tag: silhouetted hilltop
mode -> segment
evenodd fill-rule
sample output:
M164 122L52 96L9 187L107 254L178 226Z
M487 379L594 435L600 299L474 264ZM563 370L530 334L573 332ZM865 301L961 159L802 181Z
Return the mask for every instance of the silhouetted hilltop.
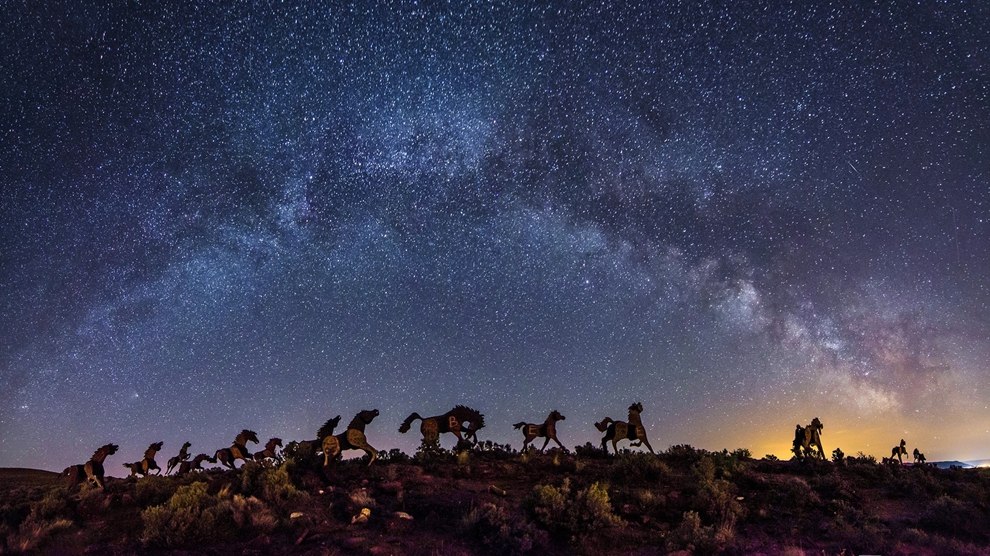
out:
M456 454L442 449L423 450L411 457L393 449L367 468L362 460L348 460L323 468L320 458L246 464L234 471L215 469L178 476L108 479L105 491L85 485L68 491L52 472L18 469L0 469L0 553L117 554L169 553L227 555L251 553L318 554L669 554L822 554L988 554L990 545L990 470L878 464L870 458L846 458L838 462L754 460L746 450L711 452L678 445L656 455L626 452L610 456L587 444L575 451L519 452L489 444Z

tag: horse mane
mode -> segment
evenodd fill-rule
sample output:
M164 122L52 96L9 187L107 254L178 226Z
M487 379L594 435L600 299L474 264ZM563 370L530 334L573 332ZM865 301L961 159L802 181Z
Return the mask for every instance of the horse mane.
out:
M456 405L449 413L455 417L461 423L470 421L472 430L478 430L485 426L483 414L469 407L461 405Z
M265 450L274 451L275 448L282 445L282 439L280 438L274 437L269 440L265 446Z
M322 442L322 440L328 436L333 435L334 430L339 423L341 416L339 415L326 421L320 428L317 433L317 437L318 441Z
M244 446L249 440L253 440L257 444L257 434L253 431L244 429L237 436L235 439L234 444Z
M629 407L628 422L634 424L643 424L640 416L643 410L642 403L636 402Z
M118 446L111 443L106 445L102 446L96 450L90 460L97 460L103 458L116 452Z
M359 429L363 430L363 427L369 423L377 414L377 410L362 410L352 419L347 428L350 429Z
M154 459L154 458L158 451L160 451L163 445L163 442L159 442L157 443L152 443L146 451L144 455L144 459Z

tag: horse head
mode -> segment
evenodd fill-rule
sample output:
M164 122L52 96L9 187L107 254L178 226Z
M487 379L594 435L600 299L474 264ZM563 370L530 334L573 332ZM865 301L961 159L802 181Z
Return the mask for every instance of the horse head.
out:
M817 429L820 434L823 429L823 425L819 419L818 417L814 417L811 423L811 428Z
M270 439L266 445L266 450L273 450L277 447L283 447L282 439L276 437Z
M643 410L643 406L640 402L636 402L629 407L628 410L631 416L633 413L637 414L641 414Z
M365 424L370 424L380 413L378 409L372 410L364 410L359 413L357 417Z
M180 449L180 451L186 451L191 447L191 443L189 442L185 442Z
M110 443L99 448L95 451L91 459L95 461L101 461L107 457L107 456L115 454L119 447L120 446Z
M554 410L550 413L549 418L549 420L554 421L556 421L565 420L566 418L556 410Z
M235 444L244 445L249 441L258 444L259 442L256 432L249 430L245 429L235 438Z
M322 442L324 438L333 434L334 430L338 425L342 416L338 415L333 418L326 421L321 427L318 431L317 436L317 440Z

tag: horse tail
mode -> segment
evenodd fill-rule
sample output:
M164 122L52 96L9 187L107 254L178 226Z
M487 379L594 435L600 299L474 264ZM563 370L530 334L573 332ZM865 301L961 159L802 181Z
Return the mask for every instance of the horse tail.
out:
M520 422L514 425L513 424L514 429L520 429L527 424L524 422Z
M408 416L404 422L400 425L399 430L400 433L405 433L410 430L411 424L414 420L418 419L422 420L422 417L418 413L414 412Z
M606 417L600 422L596 422L595 427L601 432L606 432L609 424L614 422L610 417Z

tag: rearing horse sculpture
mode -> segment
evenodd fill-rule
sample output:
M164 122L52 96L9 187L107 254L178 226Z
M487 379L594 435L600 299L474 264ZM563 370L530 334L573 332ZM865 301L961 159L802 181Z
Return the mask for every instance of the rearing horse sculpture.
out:
M105 487L105 475L104 462L107 456L115 454L119 447L114 444L107 444L97 449L89 461L84 464L71 465L62 472L61 477L67 481L67 486L71 488L86 481L92 481L101 489Z
M458 405L443 415L425 418L414 412L400 425L399 432L404 434L409 430L413 421L417 419L421 420L420 430L425 441L431 444L438 444L440 433L453 433L458 439L458 448L467 442L466 438L473 438L473 443L477 443L477 431L484 427L484 415L473 409L462 405ZM463 425L468 422L468 426Z
M235 463L237 459L241 459L246 463L252 460L252 454L247 450L246 443L249 441L257 444L259 441L255 432L250 430L245 429L238 434L233 444L230 448L224 448L216 451L214 458L224 465L232 469L236 469Z
M549 415L543 424L537 424L521 422L514 425L514 429L522 429L523 433L525 437L523 446L521 450L525 451L529 443L538 437L545 437L546 439L540 450L542 452L551 440L555 441L562 450L565 447L561 444L556 435L556 423L561 420L565 420L565 417L556 410L553 410Z
M374 418L380 414L378 410L363 410L354 417L343 434L325 436L322 446L324 454L324 466L329 465L330 460L336 460L341 454L343 450L352 449L359 449L365 451L370 457L368 467L377 457L377 451L368 443L364 432L366 425L370 424Z
M636 447L645 445L651 453L656 454L646 438L646 433L640 415L643 410L642 403L637 402L628 407L628 422L615 421L608 417L595 425L598 430L606 433L602 440L602 449L607 453L607 442L611 440L614 452L617 453L617 440L626 439L633 441L630 446Z
M823 429L823 425L817 416L815 417L810 424L805 427L796 424L795 435L792 450L800 461L811 455L816 458L825 459L824 449L821 442L821 434ZM813 445L817 450L812 450Z
M908 453L906 449L906 443L904 439L901 439L899 446L892 447L892 451L891 460L895 457L897 458L899 463L903 464L902 456L906 456Z
M140 475L145 476L149 475L152 469L157 469L161 474L161 470L155 459L157 452L161 450L164 442L152 443L146 451L143 458L140 462L128 463L122 465L130 470L130 476Z
M179 454L169 459L167 465L165 473L167 474L172 472L180 463L186 461L190 456L188 452L188 448L191 447L191 443L185 442L180 449Z

